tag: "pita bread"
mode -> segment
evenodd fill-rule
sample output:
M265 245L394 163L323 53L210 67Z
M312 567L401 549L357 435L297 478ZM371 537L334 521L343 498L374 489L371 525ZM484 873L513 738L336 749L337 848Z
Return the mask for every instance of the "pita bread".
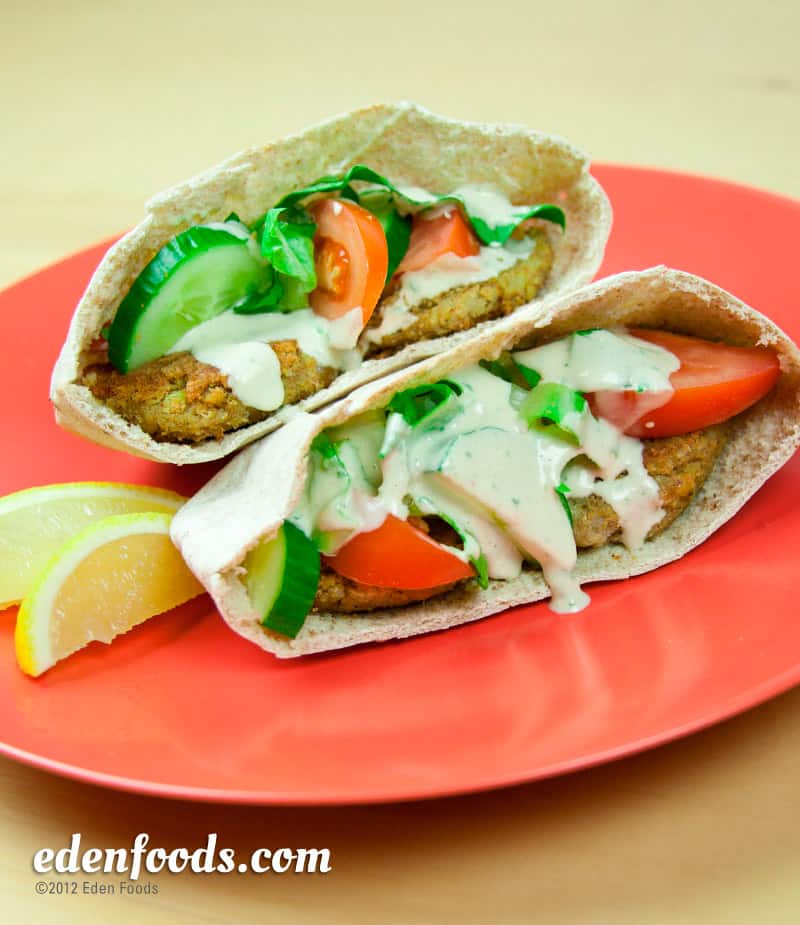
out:
M274 435L246 449L203 488L174 518L172 536L193 572L210 592L224 618L239 634L280 657L291 657L447 628L550 595L539 572L529 571L516 580L491 582L487 591L471 586L422 603L361 615L310 614L297 638L291 641L261 627L240 579L244 557L260 540L272 537L298 502L306 476L309 444L319 432L369 408L384 406L396 391L442 377L481 358L495 358L502 350L532 346L580 329L599 326L634 325L657 327L739 345L769 346L779 354L783 373L777 387L751 410L737 417L731 436L711 474L690 506L669 528L634 553L617 544L579 553L576 575L582 582L621 578L639 574L681 557L727 521L794 452L800 442L800 351L770 320L711 283L682 272L661 267L609 277L572 295L529 306L478 334L468 343L366 386L315 416L302 414Z
M245 222L252 222L291 190L303 187L323 175L341 172L354 163L365 163L397 182L423 186L435 192L448 192L465 183L492 184L517 203L556 202L567 214L566 234L553 227L546 229L554 249L554 264L540 297L573 290L590 280L599 267L610 228L611 212L606 194L588 172L588 159L565 141L518 126L469 123L442 118L410 103L379 105L342 115L294 136L244 152L149 201L145 219L109 250L94 274L76 310L52 376L51 395L58 424L98 443L153 460L183 464L219 459L282 425L298 411L320 408L363 384L466 340L470 331L411 345L388 358L370 360L340 376L328 387L295 406L284 407L263 421L227 434L224 438L189 446L157 441L99 401L79 382L90 345L113 316L132 283L162 246L180 232L198 223L221 221L234 210Z

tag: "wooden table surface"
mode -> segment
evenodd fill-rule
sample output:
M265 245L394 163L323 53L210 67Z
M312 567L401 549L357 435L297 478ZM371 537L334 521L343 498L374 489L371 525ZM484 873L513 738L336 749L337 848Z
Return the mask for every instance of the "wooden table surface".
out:
M136 223L148 196L242 148L298 129L328 115L380 99L414 99L436 111L464 118L522 122L568 137L598 160L651 164L721 176L800 197L800 64L800 5L789 0L754 6L736 0L655 4L626 0L605 4L566 0L543 8L531 2L370 4L363 1L267 3L197 0L2 4L0 71L0 286ZM483 795L385 807L312 809L223 807L145 798L67 781L0 759L0 907L4 922L138 922L427 923L540 922L552 925L699 923L799 923L800 917L800 689L682 742L614 764L551 781ZM334 870L325 876L157 875L158 896L36 896L31 860L38 847L67 845L72 832L82 832L84 846L120 847L142 830L163 847L202 845L209 831L240 852L273 845L330 847Z

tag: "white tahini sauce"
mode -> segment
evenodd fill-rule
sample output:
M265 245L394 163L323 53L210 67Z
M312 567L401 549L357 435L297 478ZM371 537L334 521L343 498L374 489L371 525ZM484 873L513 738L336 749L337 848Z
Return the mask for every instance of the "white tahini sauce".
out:
M680 361L666 349L628 334L623 327L615 330L603 329L577 333L531 350L514 352L514 357L519 363L540 373L543 381L560 383L581 392L634 390L640 392L667 392L667 400L673 388L668 377L680 367Z
M409 426L400 414L373 412L328 434L339 450L335 461L314 454L304 497L291 519L307 533L321 539L324 552L333 553L357 533L375 530L389 513L402 519L419 514L438 515L452 524L462 536L464 548L452 552L468 562L484 556L490 578L513 579L520 574L524 559L537 561L552 592L551 609L569 613L583 608L589 601L572 574L578 556L571 526L556 488L575 498L597 493L617 512L625 544L635 549L663 515L657 484L644 469L641 441L624 435L606 421L594 418L587 405L563 421L578 437L577 444L543 429L530 429L518 411L522 391L475 364L448 377L462 388L416 426ZM545 380L571 387L574 382L622 386L622 380L641 388L663 391L670 369L678 368L676 358L659 348L656 353L623 332L597 332L569 337L546 347L516 354L517 360L539 371Z
M487 185L472 184L459 186L454 192L464 203L469 213L483 220L493 226L512 224L518 221L521 214L527 211L528 207L524 206L513 206L509 199L494 188Z
M538 348L513 353L517 362L538 372L544 382L556 382L581 392L623 391L630 390L647 395L650 410L669 401L673 390L669 376L681 366L678 358L668 350L632 336L623 327L612 330L594 330L574 334ZM641 441L623 434L605 420L594 418L587 409L572 425L585 452L581 459L567 466L563 479L570 497L600 496L613 508L620 522L625 544L631 549L643 543L649 531L663 516L656 482L649 476L643 463ZM644 406L639 402L638 416Z
M339 460L332 461L317 453L311 453L309 473L300 503L291 516L291 521L309 536L313 536L323 553L332 553L357 533L377 529L386 517L386 512L376 495L381 479L379 453L384 437L384 415L368 413L343 426L328 432L331 440L337 443Z
M170 353L188 351L200 361L215 366L228 377L228 384L235 395L246 405L265 411L273 410L283 405L284 391L278 358L268 343L283 340L295 340L302 352L312 357L321 365L341 369L351 368L360 362L360 355L354 348L363 324L361 308L355 308L340 318L332 321L316 315L310 308L287 313L238 314L229 310L191 329L171 348Z
M261 254L260 247L256 239L248 227L240 221L231 219L226 221L218 222L207 222L198 227L224 232L235 238L246 241L248 249L252 256L257 260L261 261Z
M276 354L268 344L257 341L246 341L242 343L223 343L211 345L198 345L191 351L198 361L214 366L227 376L229 387L239 400L249 406L263 410L271 410L283 404L284 390L280 373L280 365Z
M530 207L523 205L513 205L508 197L489 184L464 184L452 191L450 195L461 200L470 214L485 221L492 226L515 224ZM405 211L418 211L419 207L437 203L441 196L420 187L397 184L397 190L412 203ZM403 211L404 203L400 200L396 202L399 210Z

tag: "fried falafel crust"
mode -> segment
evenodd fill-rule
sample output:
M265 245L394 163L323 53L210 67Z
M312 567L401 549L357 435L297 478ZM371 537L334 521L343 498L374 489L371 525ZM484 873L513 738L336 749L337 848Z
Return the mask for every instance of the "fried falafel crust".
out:
M728 423L724 423L684 435L643 441L643 462L648 472L658 484L660 498L664 514L662 518L648 533L647 539L652 539L668 527L682 513L705 482L726 442L729 431ZM609 504L595 494L584 499L569 499L569 505L572 512L575 540L578 548L593 548L621 540L621 530L618 517Z
M207 439L220 439L228 432L260 421L272 413L247 406L234 395L228 384L227 376L215 367L201 362L187 351L160 357L127 374L118 373L108 362L91 365L84 372L82 380L95 397L128 421L137 425L156 440L180 443L198 443ZM322 366L300 350L295 340L283 340L269 343L278 358L285 394L284 403L292 404L326 387L336 376L336 370Z
M498 318L510 314L517 308L535 298L550 272L553 262L553 249L544 229L535 229L526 234L536 240L532 253L491 279L455 288L415 304L410 310L419 318L415 322L386 336L369 348L368 356L391 353L408 344L470 329L481 322ZM370 321L369 327L378 327L384 314L400 296L395 292L383 297Z
M396 607L425 600L448 591L455 587L459 582L429 589L409 590L393 588L384 588L359 584L340 575L323 563L321 567L320 579L313 610L325 612L344 613L366 612L377 609Z
M648 472L658 484L664 515L648 534L648 540L665 530L685 509L706 480L726 442L729 429L726 423L684 435L643 441L643 460ZM314 605L314 610L337 613L354 613L401 606L429 599L452 589L455 585L411 591L362 585L340 576L323 563L319 586ZM615 511L600 497L594 495L587 498L569 500L577 548L593 548L621 540L621 528Z

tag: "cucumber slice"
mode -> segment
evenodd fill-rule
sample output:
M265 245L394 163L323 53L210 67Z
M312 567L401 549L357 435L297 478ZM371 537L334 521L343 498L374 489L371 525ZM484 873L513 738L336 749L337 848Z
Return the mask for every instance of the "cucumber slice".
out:
M298 634L313 604L320 577L320 556L315 544L298 528L287 520L274 538L260 544L248 554L244 564L246 571L245 583L253 606L262 617L262 625L274 631L293 638Z
M268 283L272 270L252 252L247 228L235 223L220 223L213 226L195 226L178 235L161 249L138 277L120 305L108 332L109 360L119 372L128 372L168 352L189 329L221 313Z

